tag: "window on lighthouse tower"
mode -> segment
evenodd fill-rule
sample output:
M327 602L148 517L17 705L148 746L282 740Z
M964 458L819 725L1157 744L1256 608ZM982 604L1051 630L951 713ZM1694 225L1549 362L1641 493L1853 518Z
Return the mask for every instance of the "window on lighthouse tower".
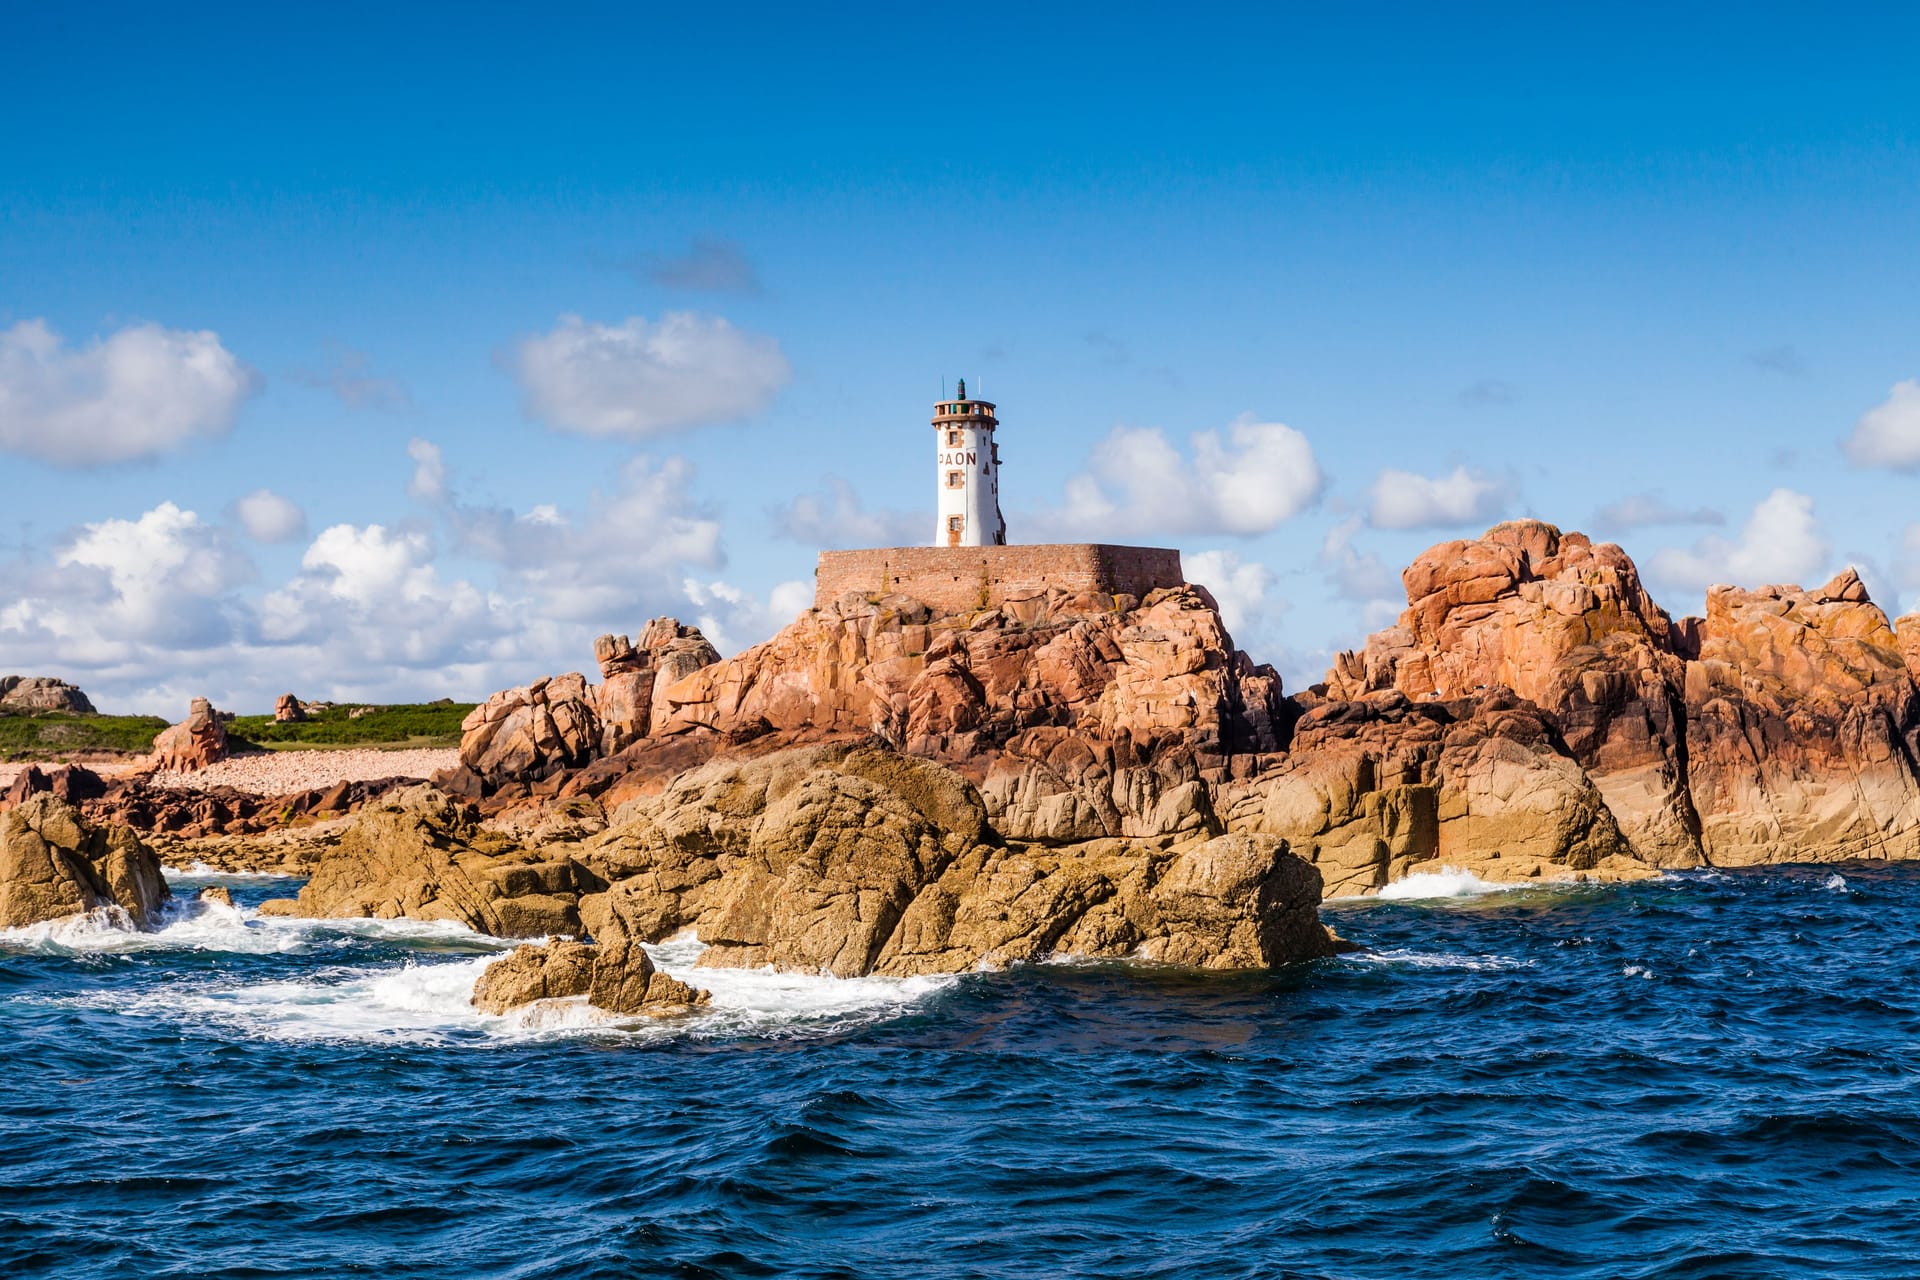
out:
M964 484L964 473L960 471L949 471L947 474L947 487L951 489L963 488Z

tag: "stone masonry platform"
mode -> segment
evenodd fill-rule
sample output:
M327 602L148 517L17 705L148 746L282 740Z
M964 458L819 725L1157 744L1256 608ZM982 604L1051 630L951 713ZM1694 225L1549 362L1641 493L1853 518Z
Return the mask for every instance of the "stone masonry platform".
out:
M821 607L850 591L871 595L901 593L946 612L967 612L1057 588L1071 592L1094 591L1143 597L1154 589L1181 585L1184 581L1179 551L1173 549L1097 544L1043 544L975 547L903 547L821 552L817 564L815 607Z

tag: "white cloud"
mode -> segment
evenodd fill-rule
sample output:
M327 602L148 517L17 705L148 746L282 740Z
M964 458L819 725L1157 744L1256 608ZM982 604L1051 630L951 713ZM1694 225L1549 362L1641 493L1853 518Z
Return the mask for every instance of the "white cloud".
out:
M1363 523L1361 517L1353 516L1333 526L1324 538L1319 558L1330 584L1342 598L1365 604L1381 601L1394 603L1403 600L1403 587L1399 575L1388 568L1376 552L1358 550L1352 543Z
M474 699L545 674L592 669L592 637L607 631L633 632L654 616L672 615L701 626L724 651L762 640L812 602L811 581L782 582L765 598L723 580L720 520L691 497L693 471L683 459L635 458L579 511L544 501L520 510L466 505L446 483L442 465L430 519L327 526L309 541L292 575L263 587L232 526L209 524L175 504L163 503L133 520L102 520L69 533L51 561L23 555L0 562L0 669L59 675L77 682L110 711L153 711L177 718L190 697L205 694L229 709L265 711L280 691L339 700L412 701L444 696ZM408 450L414 468L445 462L429 441Z
M1317 501L1324 480L1308 439L1284 424L1259 422L1247 415L1231 425L1225 434L1201 430L1190 439L1190 459L1157 428L1116 427L1094 450L1085 470L1068 479L1062 503L1029 516L1029 524L1042 536L1134 538L1172 534L1253 535L1269 531Z
M1674 506L1658 493L1643 493L1632 495L1602 507L1594 513L1593 524L1597 532L1606 533L1620 532L1638 528L1681 525L1723 525L1726 518L1719 511L1705 507L1687 509Z
M1691 548L1668 548L1657 552L1652 562L1654 576L1674 586L1701 589L1724 582L1748 587L1779 582L1816 586L1831 550L1815 514L1811 496L1779 487L1754 507L1737 541L1712 535L1696 541Z
M1264 563L1244 560L1235 551L1218 549L1183 556L1185 575L1189 581L1207 587L1219 605L1221 617L1240 648L1250 649L1285 609L1285 603L1269 596L1278 578Z
M301 507L293 501L264 487L238 499L232 504L231 512L250 538L263 543L277 543L295 540L306 535L307 519Z
M888 509L866 511L851 484L836 475L825 477L825 492L803 493L783 507L776 507L769 514L778 535L809 546L836 548L917 545L931 537L933 516Z
M84 525L67 536L48 565L17 561L7 566L0 584L0 668L73 675L91 669L123 667L157 651L191 664L196 653L225 645L235 637L241 622L229 599L232 590L256 576L252 562L232 545L230 533L171 503L163 503L134 520L110 519Z
M1396 468L1384 469L1373 485L1369 520L1375 527L1387 529L1431 528L1483 522L1498 517L1512 497L1508 481L1461 465L1443 476L1429 477Z
M154 457L196 439L220 436L229 430L239 406L258 384L254 372L225 349L214 332L169 330L153 324L132 325L82 348L70 348L41 320L27 320L0 332L0 449L63 466L83 467Z
M408 484L409 495L422 501L436 503L447 497L447 474L442 450L432 442L417 437L410 440L407 447L407 455L416 463Z
M512 369L523 387L527 415L558 427L594 436L645 438L677 429L740 420L763 410L790 378L790 365L774 339L745 333L720 317L673 311L657 322L636 316L612 327L565 315L551 332L522 339L512 355Z
M1920 467L1920 380L1909 379L1896 384L1891 389L1887 399L1861 416L1842 448L1856 465L1910 471Z

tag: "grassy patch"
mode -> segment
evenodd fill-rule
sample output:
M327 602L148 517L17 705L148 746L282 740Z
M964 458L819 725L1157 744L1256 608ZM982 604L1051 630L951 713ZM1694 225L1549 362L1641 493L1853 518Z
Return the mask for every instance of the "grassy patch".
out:
M46 759L96 751L150 752L154 737L169 724L161 717L82 715L66 712L5 711L0 713L0 757L15 759Z
M229 736L272 749L402 746L420 747L458 745L461 723L475 705L442 701L428 704L400 704L372 707L356 719L350 712L356 708L345 705L310 712L307 721L280 724L270 715L237 717L227 725Z

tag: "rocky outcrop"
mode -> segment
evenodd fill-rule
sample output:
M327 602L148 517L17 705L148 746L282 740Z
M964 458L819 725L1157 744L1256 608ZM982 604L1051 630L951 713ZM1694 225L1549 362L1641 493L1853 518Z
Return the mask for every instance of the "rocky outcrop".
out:
M620 750L650 735L655 719L656 691L719 659L717 653L698 630L661 617L644 628L637 643L624 636L602 636L594 644L604 683L592 687L578 672L539 680L528 686L496 693L467 716L462 726L461 777L448 780L453 789L476 795L488 794L506 784L535 784Z
M633 1016L658 1017L682 1013L709 1001L710 995L657 970L641 946L612 946L560 940L540 945L523 946L490 965L476 982L471 1003L483 1012L498 1015L541 1000L586 996L588 1004L607 1012Z
M1282 746L1293 714L1275 673L1237 652L1204 588L1158 590L1144 601L1092 593L1039 592L970 614L940 614L905 596L850 596L806 613L767 643L718 662L702 639L667 619L648 629L645 649L608 636L596 646L606 682L596 688L571 675L496 695L467 720L461 769L443 783L473 798L548 794L601 796L612 805L658 790L674 777L717 756L753 756L797 745L878 739L911 754L950 764L982 785L991 817L1008 838L1068 842L1107 837L1221 834L1207 807L1206 785Z
M1900 637L1851 569L1815 591L1773 585L1750 591L1718 586L1708 593L1706 617L1697 623L1698 655L1685 668L1689 781L1708 856L1717 865L1780 861L1812 852L1823 858L1920 858L1920 779L1916 778L1912 742L1920 724L1920 700Z
M307 711L305 705L291 691L277 697L274 712L274 720L278 723L298 723L307 719Z
M1587 815L1573 823L1538 826L1533 841L1512 830L1513 811L1466 843L1469 848L1560 846L1554 864L1628 870L1607 829L1610 818L1634 860L1655 866L1920 857L1920 687L1920 617L1890 623L1851 568L1811 592L1794 586L1711 587L1705 617L1673 621L1648 598L1626 553L1535 521L1498 525L1482 539L1442 544L1421 556L1405 574L1410 607L1396 626L1373 636L1363 651L1340 655L1324 689L1327 699L1354 700L1392 689L1419 704L1485 699L1506 687L1538 708L1547 731L1605 802L1595 811L1565 768L1550 764L1512 794L1547 812ZM1467 778L1485 805L1496 782L1488 763L1539 752L1539 734L1510 721L1436 777L1436 813L1449 812L1443 789ZM1236 814L1252 812L1252 799L1238 796Z
M435 788L421 785L395 791L366 806L319 863L296 899L275 899L261 905L263 913L318 918L359 917L447 920L499 937L575 936L581 930L577 904L581 892L605 889L605 884L573 858L520 847L479 827L467 806Z
M1507 688L1547 714L1569 753L1602 794L1638 858L1660 866L1689 866L1700 862L1698 823L1688 797L1679 690L1683 665L1675 624L1649 597L1630 558L1619 548L1530 519L1496 526L1479 539L1443 543L1420 555L1403 574L1409 605L1396 626L1372 636L1363 650L1339 655L1326 683L1328 698L1347 699L1391 688L1416 701L1474 698Z
M1224 789L1219 803L1228 828L1277 835L1320 870L1332 897L1370 892L1410 873L1449 867L1473 871L1490 880L1631 879L1656 873L1634 856L1597 787L1571 755L1546 713L1502 687L1475 699L1416 703L1394 690L1320 706L1300 720L1288 757L1252 780Z
M1202 967L1261 967L1330 953L1334 944L1318 922L1319 876L1275 838L1247 835L1097 841L1051 848L996 839L976 788L947 768L876 746L795 748L752 761L719 760L677 779L662 795L631 803L580 856L613 885L608 893L582 900L588 932L654 940L691 927L708 946L701 963L855 975L954 972L1066 954L1146 957Z
M163 730L154 740L151 762L154 769L181 772L197 771L228 757L228 741L222 717L205 698L194 698L188 718Z
M977 788L953 770L873 744L798 747L751 759L718 760L679 776L659 795L627 803L603 831L536 849L475 825L466 806L429 788L400 793L363 812L295 901L266 905L270 912L452 919L500 936L587 934L598 952L553 951L508 969L514 991L568 991L625 973L626 995L589 998L614 1012L660 1002L640 964L639 947L691 928L707 946L700 963L850 976L964 971L1064 953L1145 958L1212 968L1262 967L1331 953L1336 943L1316 919L1321 877L1271 835L1198 832L1047 847L999 839Z
M83 691L66 681L50 677L28 677L9 675L0 677L0 707L37 711L59 711L82 714L96 714L95 707Z
M156 857L125 827L103 827L87 822L74 805L47 792L30 796L0 819L0 927L11 928L57 920L103 909L121 913L134 928L150 928L170 895Z

